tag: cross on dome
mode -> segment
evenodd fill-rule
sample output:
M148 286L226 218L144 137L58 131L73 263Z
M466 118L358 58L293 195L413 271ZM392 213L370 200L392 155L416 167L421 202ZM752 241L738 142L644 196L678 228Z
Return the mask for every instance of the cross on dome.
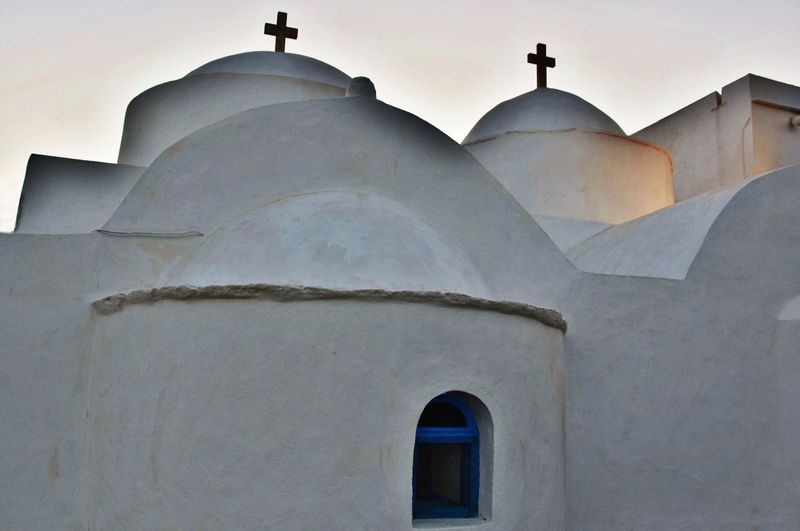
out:
M275 51L280 53L285 52L285 42L286 38L296 40L298 37L298 28L287 27L287 13L283 12L278 12L277 20L277 24L265 23L264 34L267 35L275 36Z
M547 57L546 50L546 44L538 43L536 49L536 53L529 53L527 57L528 63L535 64L537 65L537 88L543 88L547 87L547 68L553 68L556 66L556 62L555 58Z

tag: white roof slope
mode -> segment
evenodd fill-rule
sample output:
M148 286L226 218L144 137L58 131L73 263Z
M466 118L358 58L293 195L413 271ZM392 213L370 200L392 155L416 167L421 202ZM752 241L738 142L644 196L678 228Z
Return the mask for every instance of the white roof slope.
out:
M629 222L611 227L576 245L567 252L568 258L581 270L588 272L624 276L652 277L670 279L681 279L685 278L713 223L735 195L750 181L746 181L738 185L717 190L700 195Z
M570 248L608 228L613 226L611 224L590 220L540 215L533 215L534 219L543 229L561 251L566 253Z

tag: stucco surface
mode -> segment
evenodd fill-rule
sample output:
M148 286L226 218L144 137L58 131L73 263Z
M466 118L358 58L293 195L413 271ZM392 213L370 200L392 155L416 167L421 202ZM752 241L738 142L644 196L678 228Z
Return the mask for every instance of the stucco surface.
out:
M278 53L267 51L254 51L232 55L214 60L190 72L186 77L208 74L249 74L279 76L312 81L323 84L346 88L350 80L349 76L333 66L311 57L290 53Z
M787 499L794 500L800 499L800 459L796 459L800 454L800 415L798 415L796 406L800 400L800 389L797 385L800 374L800 344L797 340L800 335L800 315L792 320L779 321L776 325L774 346L776 354L777 373L779 400L779 431L781 439L777 449L792 458L786 460L786 470L782 471L781 480L785 482Z
M544 264L558 263L568 270L572 267L549 238L490 173L456 143L426 122L381 102L366 98L341 98L274 105L240 113L189 136L162 155L142 177L103 228L120 232L195 230L207 235L201 247L162 278L165 284L221 284L247 282L293 283L358 289L365 287L408 289L408 282L419 289L463 291L468 294L503 299L518 292L514 275L498 274L500 270L521 272L534 267L551 280L536 303L547 306L562 274ZM404 247L421 254L414 257L403 251Z
M345 87L307 79L269 74L260 75L236 73L220 73L192 76L153 87L132 100L127 109L119 157L119 163L147 166L163 151L189 134L211 124L242 111L271 104L312 99L339 97L344 95Z
M797 497L797 452L795 424L792 372L796 357L796 340L787 338L792 329L787 327L776 345L776 317L800 284L800 236L797 232L800 183L797 166L763 175L740 190L715 220L683 282L588 274L561 304L571 323L566 339L567 411L567 469L568 529L591 530L641 529L656 530L790 530L800 525Z
M465 146L514 196L531 214L584 219L606 223L621 223L644 215L674 203L671 160L669 154L659 147L612 134L594 132L582 129L545 132L514 132L469 144Z
M579 269L594 273L674 279L681 279L685 277L712 224L731 199L741 189L741 185L722 189L697 196L649 215L605 230L571 248L566 254Z
M563 529L562 399L561 332L526 318L488 312L404 304L349 301L217 301L205 304L171 301L131 306L118 313L98 318L91 379L92 525L98 529L178 528L183 529L411 529L411 476L415 425L427 401L445 391L461 390L480 398L492 416L494 453L491 519L485 529ZM302 329L302 335L288 335L284 331Z
M673 172L676 201L681 201L720 187L724 185L720 169L716 142L719 127L718 119L721 94L714 92L653 124L635 133L634 137L661 145L671 153L674 166Z
M77 235L0 234L0 493L0 522L9 529L410 529L413 434L419 414L431 397L456 389L478 397L491 418L492 471L482 470L482 510L489 520L476 528L596 531L796 531L800 526L797 303L800 286L800 166L786 167L743 183L740 173L749 160L721 180L734 186L676 205L634 222L607 228L570 249L603 274L577 270L558 248L601 227L584 221L540 219L542 227L474 157L430 124L369 98L335 98L264 106L234 115L198 130L160 155L135 185L101 232ZM227 297L203 297L219 285L290 278L328 294L331 289L370 295L293 301L254 295L241 286ZM566 334L530 319L476 303L485 300L558 309L570 324ZM472 304L432 303L448 293L401 301L372 296L410 289L402 283L441 292L455 285L470 287L455 299ZM747 139L748 129L735 120L725 134ZM203 285L170 287L192 278Z
M765 172L800 162L798 155L800 133L788 123L790 118L800 113L800 88L749 74L721 88L721 93L713 93L693 103L638 132L633 136L661 145L671 153L675 164L675 192L678 201L721 187L735 185L742 181Z
M463 141L465 145L487 139L510 132L560 131L570 129L577 129L608 132L614 134L624 136L623 130L607 115L585 100L571 93L551 88L539 88L521 95L501 103L488 112L477 123Z
M604 230L612 226L612 225L605 223L587 220L549 216L533 216L535 220L543 229L551 239L559 248L562 252L566 252L570 248Z
M635 134L634 136L661 145L671 153L675 164L675 186L678 201L722 187L734 185L756 174L753 170L753 137L751 81L754 76L748 75L725 86L720 93L713 93L695 102Z
M752 74L748 74L745 78L749 81L751 96L754 102L771 105L788 109L800 109L800 91L797 86L792 85L775 80Z
M29 160L18 209L16 232L25 233L48 233L52 234L85 233L102 227L144 171L141 167L111 164L38 155L32 155Z
M778 316L779 320L800 320L800 294L787 302L785 306L782 309Z
M392 289L440 289L486 296L488 292L480 273L457 243L444 237L414 211L378 194L339 191L310 193L283 198L243 214L210 234L184 267L177 267L170 280L179 284L204 285L212 281L221 283L240 282L258 282L267 270L276 284L295 284L317 279L320 285L331 287L382 287Z
M85 530L88 526L87 504L89 492L87 390L90 364L87 357L92 340L91 299L149 284L148 279L154 256L135 251L137 243L148 245L147 240L109 238L97 234L73 235L0 234L0 321L3 325L0 353L0 431L0 520L4 529L48 529Z
M754 102L753 107L754 147L754 172L761 173L777 168L800 163L800 128L793 126L790 121L793 117L800 116L800 102L796 108L782 108L769 104Z

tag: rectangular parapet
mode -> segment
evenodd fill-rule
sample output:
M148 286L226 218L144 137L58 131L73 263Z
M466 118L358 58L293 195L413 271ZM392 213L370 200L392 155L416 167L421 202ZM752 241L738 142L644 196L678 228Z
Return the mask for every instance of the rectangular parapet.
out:
M145 170L141 167L71 159L33 154L29 160L18 209L15 233L62 234L87 233L103 226Z

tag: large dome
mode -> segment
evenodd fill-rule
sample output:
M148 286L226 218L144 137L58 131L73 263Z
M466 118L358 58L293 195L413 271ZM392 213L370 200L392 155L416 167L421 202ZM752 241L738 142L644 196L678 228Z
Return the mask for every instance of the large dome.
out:
M280 53L261 51L254 51L227 56L210 62L190 72L186 77L207 74L248 74L281 76L312 81L346 88L350 80L349 76L331 65L307 56L289 53Z
M568 92L550 88L539 88L499 104L481 118L464 140L465 145L512 132L564 131L573 129L606 132L622 136L626 135L616 122L599 109L581 98Z
M349 76L332 66L313 58L295 54L268 52L247 52L215 60L193 71L183 78L156 86L134 98L127 110L119 158L119 163L146 167L168 147L195 131L242 111L278 103L340 97L344 96L350 80Z
M568 262L544 233L491 174L462 147L433 126L412 115L368 97L342 97L272 105L244 111L191 134L161 154L139 180L103 228L116 233L203 233L160 278L163 285L206 285L252 283L286 283L343 289L380 288L463 292L477 297L516 298L515 274L509 274L508 256L524 254L512 271L534 270L553 260L568 266Z

